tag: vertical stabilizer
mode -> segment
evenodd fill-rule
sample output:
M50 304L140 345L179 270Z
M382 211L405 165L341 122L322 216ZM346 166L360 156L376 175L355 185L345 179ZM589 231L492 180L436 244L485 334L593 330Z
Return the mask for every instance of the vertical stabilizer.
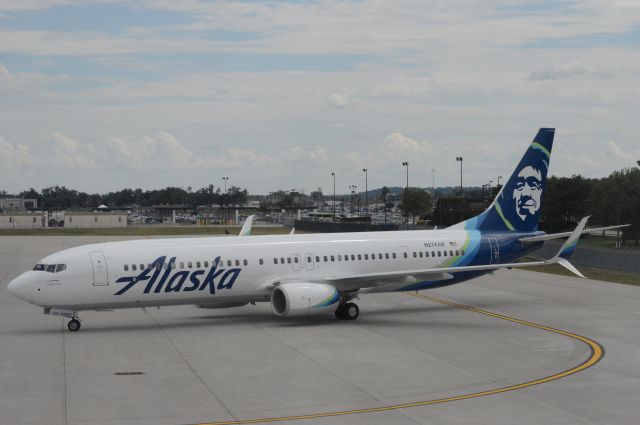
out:
M543 194L544 193L555 131L553 128L541 128L528 148L515 170L505 184L489 208L480 215L451 227L488 231L509 231L528 232L537 230Z

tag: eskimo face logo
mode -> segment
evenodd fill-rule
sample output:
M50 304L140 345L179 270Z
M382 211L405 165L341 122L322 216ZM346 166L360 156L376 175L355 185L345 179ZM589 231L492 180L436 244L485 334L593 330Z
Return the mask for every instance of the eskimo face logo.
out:
M516 177L516 182L512 197L515 202L515 207L516 213L522 221L526 221L527 217L535 215L541 207L542 185L542 174L539 170L531 166L527 166L521 170Z

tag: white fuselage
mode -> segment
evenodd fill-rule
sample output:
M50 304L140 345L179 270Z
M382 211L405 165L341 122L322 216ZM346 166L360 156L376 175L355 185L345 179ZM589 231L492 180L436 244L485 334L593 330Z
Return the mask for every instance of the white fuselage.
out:
M268 301L274 285L283 280L306 282L330 277L345 278L358 275L440 267L451 263L462 256L465 243L476 231L444 230L433 231L378 232L273 236L187 238L138 240L87 245L61 251L40 260L45 270L27 272L13 281L13 293L34 304L45 307L75 310L185 304L217 304ZM389 292L398 288L386 281L376 292ZM65 264L63 271L47 272L47 266Z

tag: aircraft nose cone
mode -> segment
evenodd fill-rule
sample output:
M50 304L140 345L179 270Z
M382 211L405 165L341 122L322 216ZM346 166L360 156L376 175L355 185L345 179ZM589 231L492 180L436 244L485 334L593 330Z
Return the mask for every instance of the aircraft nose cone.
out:
M7 291L12 295L25 301L29 301L30 295L29 287L29 283L23 274L14 279L9 283L7 287Z

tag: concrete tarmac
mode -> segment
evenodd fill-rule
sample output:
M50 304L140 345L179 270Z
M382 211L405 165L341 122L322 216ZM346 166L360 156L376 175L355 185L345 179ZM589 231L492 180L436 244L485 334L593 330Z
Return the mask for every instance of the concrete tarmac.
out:
M504 270L469 282L421 294L583 335L601 344L606 353L600 362L578 373L552 381L497 394L395 410L308 418L312 414L370 408L453 397L532 381L574 368L594 356L588 345L570 337L430 300L402 294L367 295L358 302L362 315L354 322L339 321L332 316L293 320L274 317L268 304L221 310L205 310L188 306L81 313L82 329L76 333L67 332L64 318L43 315L40 309L8 295L6 284L46 255L64 248L99 241L122 240L126 237L0 237L0 424L134 424L189 424L302 415L288 424L640 424L640 288L636 287L526 271Z

